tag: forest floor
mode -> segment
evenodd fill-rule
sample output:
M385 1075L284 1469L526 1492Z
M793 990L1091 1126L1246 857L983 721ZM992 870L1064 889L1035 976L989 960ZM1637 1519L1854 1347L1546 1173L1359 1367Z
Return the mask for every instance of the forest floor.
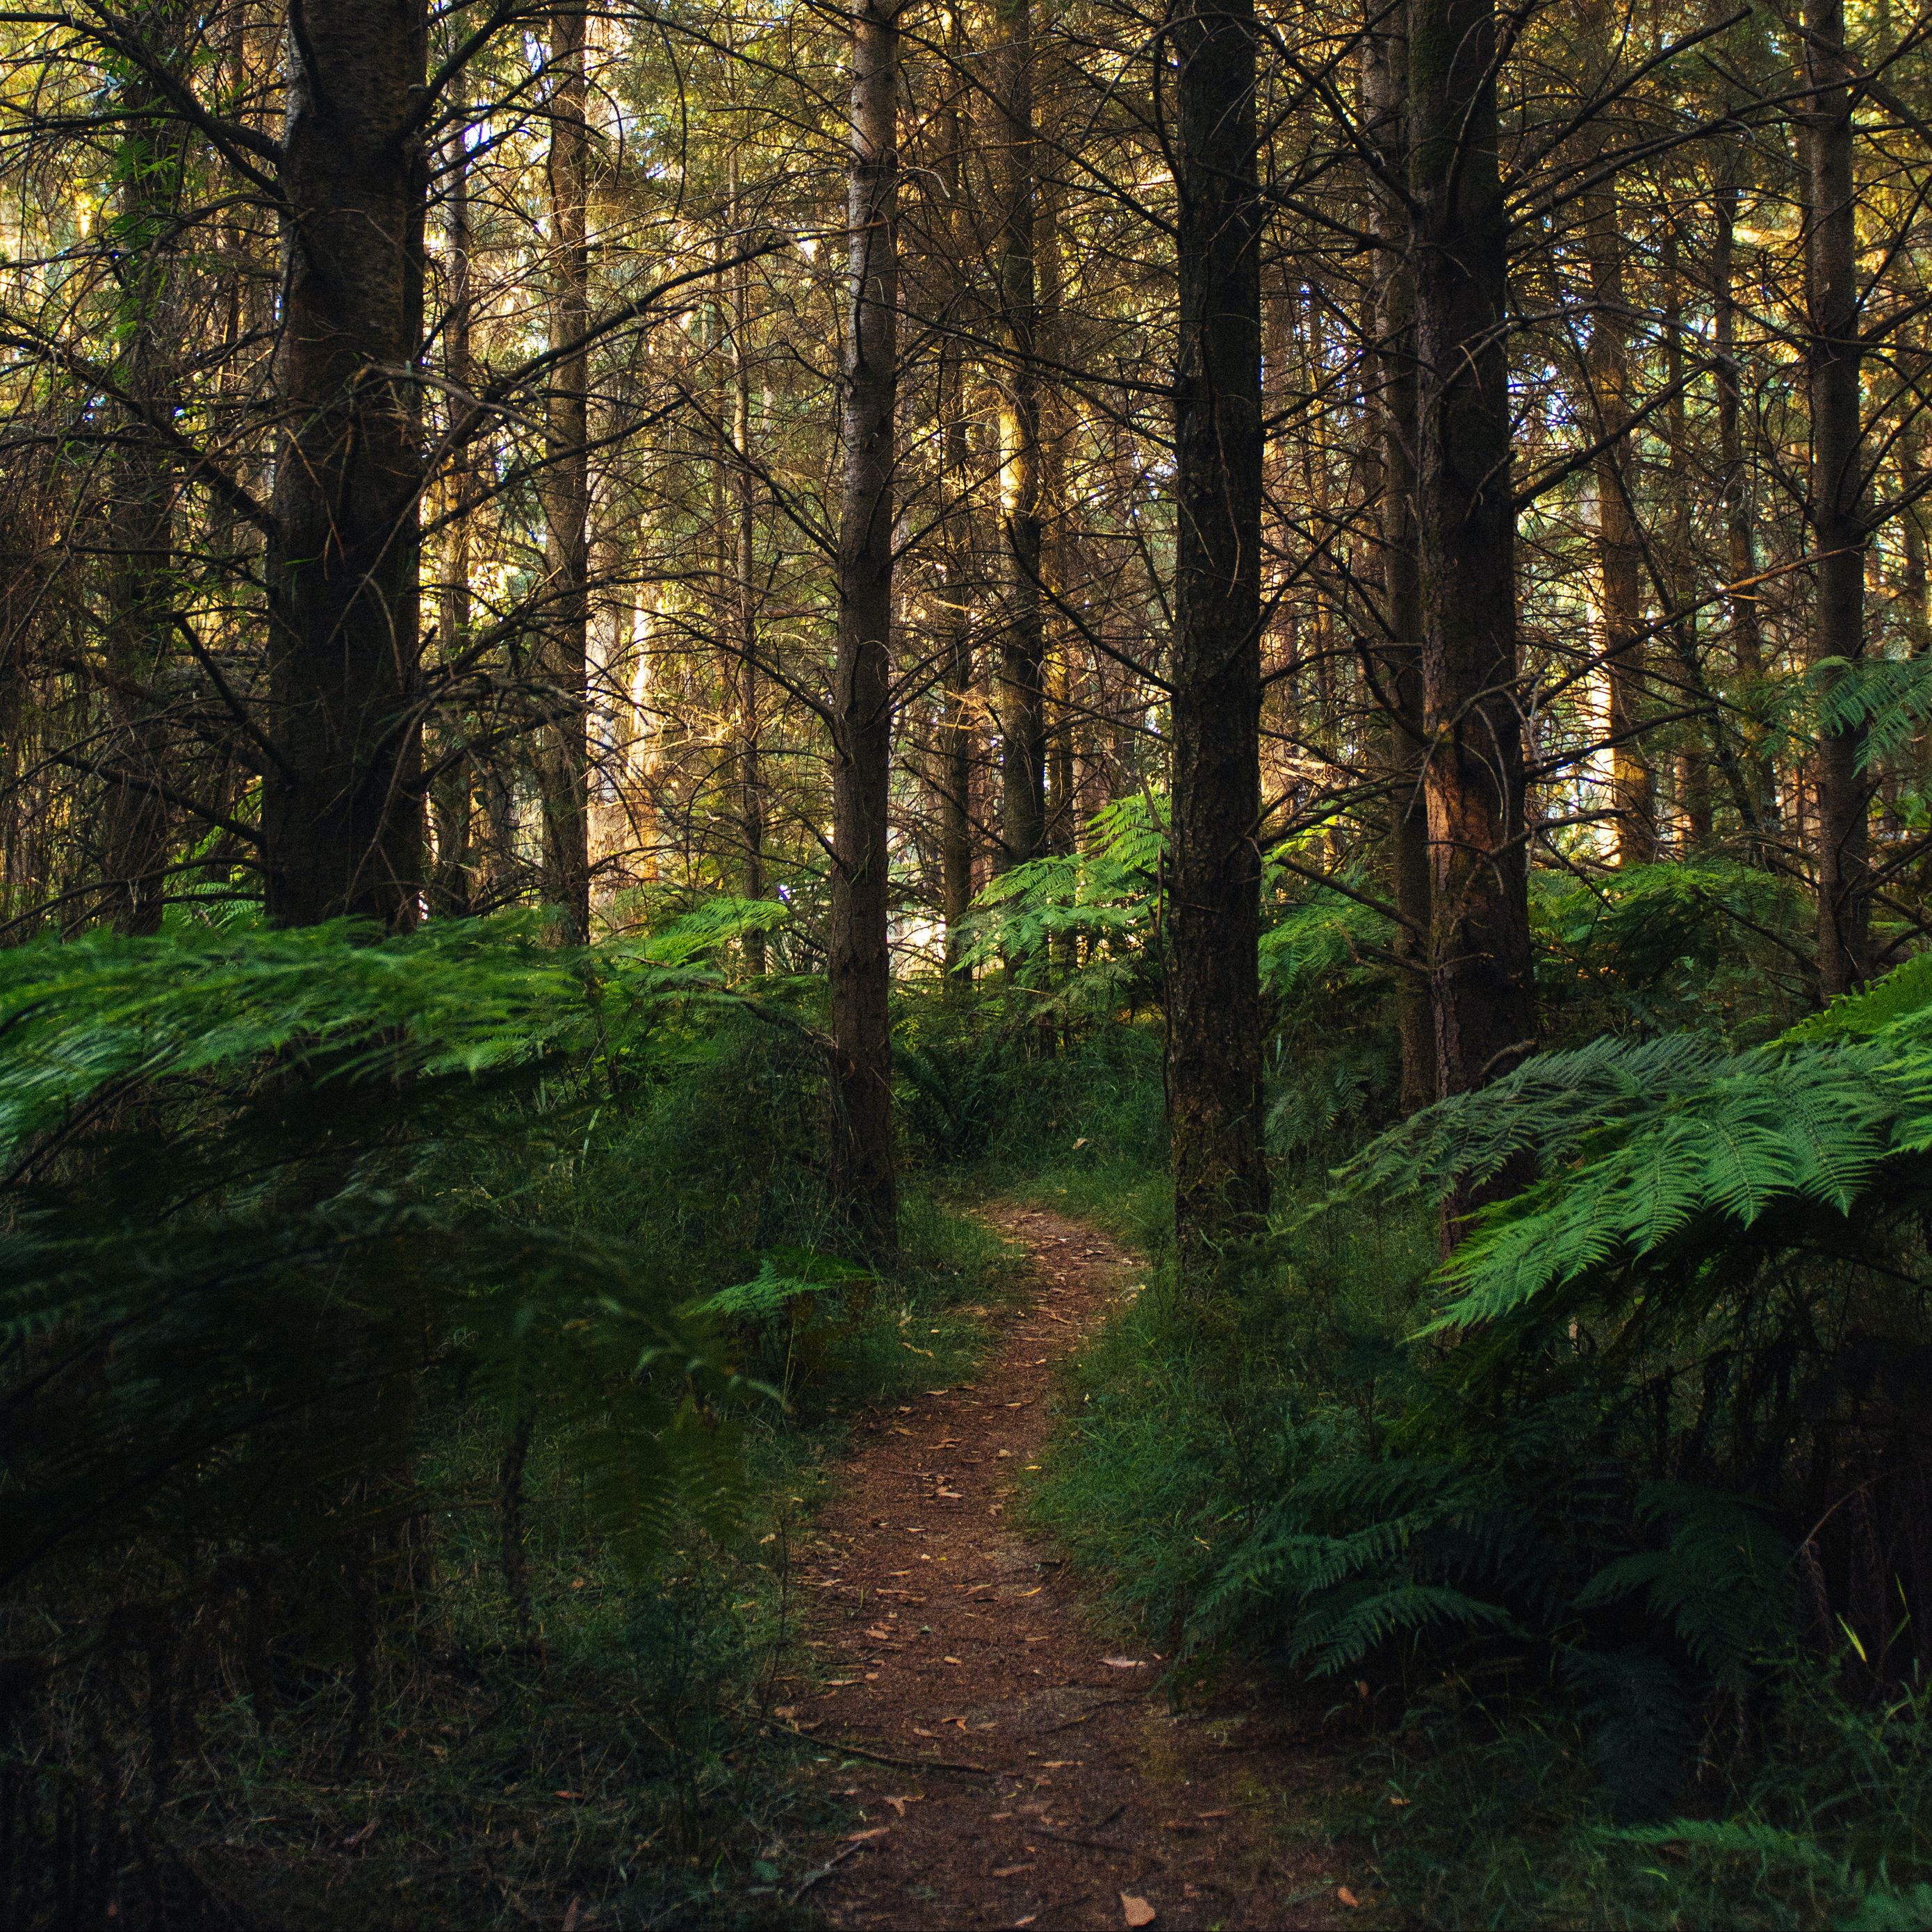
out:
M1120 1926L1298 1932L1377 1918L1353 1908L1366 1882L1316 1821L1341 1768L1300 1714L1234 1686L1213 1703L1177 1708L1160 1683L1165 1659L1124 1638L1054 1552L1016 1522L1024 1476L1046 1454L1058 1372L1114 1305L1144 1279L1136 1256L1078 1222L1021 1206L992 1205L985 1218L1032 1257L1026 1292L1004 1312L972 1382L927 1394L862 1424L802 1556L807 1641L820 1666L816 1684L794 1685L778 1714L832 1751L820 1775L856 1816L820 1846L800 1896L835 1928L932 1932L1037 1926L1041 1932Z

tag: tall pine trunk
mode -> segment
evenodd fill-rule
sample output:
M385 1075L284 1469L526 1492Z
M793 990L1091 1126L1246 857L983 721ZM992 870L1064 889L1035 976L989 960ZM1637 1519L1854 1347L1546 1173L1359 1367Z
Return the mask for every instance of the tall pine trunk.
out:
M1414 199L1419 444L1418 497L1427 760L1426 784L1432 863L1431 960L1438 1092L1446 1095L1480 1086L1528 1048L1535 1025L1530 972L1508 394L1505 347L1507 217L1498 174L1493 0L1412 0L1410 21L1412 188Z
M1040 404L1037 354L1036 189L1033 100L1033 42L1030 0L1001 0L996 13L1002 37L998 91L1000 238L999 282L1004 353L1000 379L1000 507L1006 566L1005 604L996 692L1001 741L1001 854L1005 864L1024 863L1042 851L1046 831L1044 638L1041 592Z
M1765 838L1776 827L1778 812L1774 766L1766 746L1766 732L1748 714L1762 688L1765 665L1752 490L1745 457L1737 337L1736 229L1740 194L1736 178L1726 175L1717 194L1710 272L1714 311L1714 363L1718 407L1719 458L1728 574L1732 588L1727 600L1732 658L1747 714L1741 728L1744 746L1739 808L1748 838L1760 863L1768 859Z
M545 401L546 464L540 492L545 524L545 607L539 668L548 713L535 749L543 819L543 897L562 913L566 938L578 942L589 938L590 879L588 790L589 502L587 354L578 348L552 364ZM580 342L590 326L586 214L590 140L586 119L585 12L578 6L551 14L551 94L548 180L550 225L550 338L553 348Z
M425 78L424 14L392 0L309 0L292 42L280 179L286 197L283 325L276 362L276 394L286 428L277 458L268 560L269 730L278 753L264 770L262 829L266 910L278 922L305 925L346 913L406 925L418 907L422 845L418 700L420 398L414 374L422 324L427 160L409 124Z
M1864 511L1852 92L1843 0L1811 0L1806 12L1810 178L1806 240L1809 306L1808 383L1811 421L1811 460L1808 511L1816 560L1812 659L1820 668L1858 663L1864 656L1864 571L1868 532ZM1821 730L1816 756L1818 964L1820 994L1828 999L1858 986L1870 970L1869 781L1861 767L1865 735L1862 724ZM1824 670L1827 693L1838 676Z
M1620 440L1606 442L1594 464L1597 506L1596 544L1603 620L1604 662L1608 686L1612 804L1618 862L1624 866L1651 863L1658 856L1654 776L1642 738L1647 663L1641 594L1642 553L1628 494L1628 448ZM1583 196L1584 235L1592 288L1589 368L1602 438L1627 437L1630 422L1629 318L1624 284L1624 241L1615 180L1597 182ZM1609 34L1600 30L1598 35L1608 59Z
M171 817L162 789L166 782L167 734L161 705L154 694L176 650L175 460L153 433L150 421L170 416L164 352L175 278L174 225L182 180L179 126L163 117L152 88L137 81L127 90L131 124L119 156L120 298L117 321L124 347L122 384L138 412L112 465L104 642L112 742L104 765L110 782L102 812L102 915L122 933L153 934L163 923Z
M936 780L946 986L951 994L962 994L971 984L971 968L964 963L964 925L973 896L974 841L970 806L974 746L971 614L976 578L965 386L966 347L959 334L950 328L940 340L938 394L944 470L941 484L945 515L941 544L944 590L940 662L941 704ZM956 322L969 295L965 214L961 196L965 124L955 97L950 96L940 110L939 149L934 168L946 200L949 320ZM948 7L946 44L956 70L963 62L964 49L959 9Z
M1667 632L1689 695L1698 703L1698 714L1684 722L1678 760L1678 796L1687 854L1708 846L1714 835L1712 760L1736 782L1740 775L1721 714L1708 687L1697 609L1699 573L1692 492L1677 491L1669 512L1667 552L1658 578L1660 601L1673 615ZM1667 221L1660 238L1658 260L1666 389L1672 394L1664 418L1669 467L1676 475L1688 474L1694 456L1684 390L1684 290L1676 225Z
M1180 329L1174 382L1178 526L1174 634L1171 658L1172 811L1166 880L1168 1096L1176 1198L1176 1233L1184 1268L1200 1278L1216 1247L1258 1230L1268 1209L1268 1177L1262 1140L1259 926L1260 536L1263 450L1253 0L1180 0L1172 18L1178 140L1178 224Z
M732 431L734 452L732 478L734 523L732 555L736 628L734 676L736 748L736 794L742 849L740 877L746 898L762 900L766 890L764 798L760 743L760 691L758 665L759 604L756 550L756 504L752 454L752 372L750 358L750 264L740 262L734 271L731 289ZM742 941L746 972L760 976L766 969L766 937L762 930L748 930ZM737 160L734 154L730 164L730 208L734 230L741 217Z
M1363 87L1369 133L1385 178L1376 188L1375 206L1377 239L1373 327L1377 340L1376 434L1381 473L1380 536L1386 643L1381 653L1388 787L1389 869L1399 924L1394 945L1403 969L1396 990L1402 1053L1401 1106L1406 1114L1436 1098L1435 1045L1426 965L1430 920L1430 865L1424 783L1422 621L1415 517L1418 384L1414 351L1414 292L1408 207L1399 186L1406 176L1408 130L1406 26L1400 11L1366 36Z
M458 917L473 910L472 867L476 844L476 763L463 743L468 724L460 719L446 724L437 735L450 741L434 762L443 767L430 783L430 802L435 835L435 862L428 894L431 913ZM452 389L450 407L460 411L461 398L473 391L472 230L467 141L470 125L460 90L451 98L455 123L446 146L447 302L443 332L445 375ZM468 448L456 452L448 489L453 514L439 625L440 649L446 663L460 654L472 626L472 517L476 496L476 470Z
M842 489L837 566L838 614L832 699L833 816L830 978L834 1054L835 1189L861 1240L888 1250L896 1242L896 1204L889 1014L888 821L892 724L890 652L892 586L898 300L896 98L899 70L898 0L866 0L854 16L848 212L849 286L842 380Z

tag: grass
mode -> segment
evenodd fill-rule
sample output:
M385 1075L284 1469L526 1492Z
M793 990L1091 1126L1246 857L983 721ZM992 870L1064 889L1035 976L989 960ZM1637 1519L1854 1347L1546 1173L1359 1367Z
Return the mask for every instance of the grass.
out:
M1487 1669L1424 1645L1360 1702L1347 1682L1278 1682L1279 1694L1330 1708L1321 1751L1333 1756L1331 1798L1321 1824L1378 1874L1367 1922L1527 1932L1690 1932L1733 1924L1755 1932L1932 1928L1932 1693L1918 1683L1883 1697L1859 1668L1792 1661L1769 1672L1754 1703L1711 1704L1682 1820L1642 1828L1618 1825L1594 1754L1600 1747L1526 1659L1496 1658ZM1170 1680L1174 1695L1192 1698L1268 1660L1286 1609L1251 1597L1204 1615L1231 1551L1301 1480L1343 1459L1376 1456L1387 1422L1402 1413L1402 1336L1435 1251L1430 1217L1361 1214L1298 1222L1289 1198L1276 1243L1232 1282L1211 1324L1179 1299L1166 1271L1112 1322L1068 1378L1055 1442L1029 1502L1030 1520L1059 1544L1120 1616L1179 1660Z
M1166 1247L1172 1219L1157 1028L1122 1022L1048 1043L1033 1028L990 1031L937 1004L915 1010L908 1024L902 1089L908 1154L919 1171L934 1173L951 1196L1005 1198L1082 1218L1154 1262Z
M1607 1816L1580 1732L1551 1710L1522 1700L1496 1706L1461 1678L1446 1678L1397 1725L1357 1754L1352 1795L1330 1814L1330 1828L1367 1847L1406 1922L1441 1927L1492 1925L1550 1932L1697 1932L1719 1925L1772 1932L1832 1926L1875 1932L1932 1925L1932 1702L1922 1684L1882 1700L1862 1692L1848 1670L1796 1660L1778 1674L1748 1736L1708 1738L1690 1816L1652 1827L1618 1828Z
M694 1546L644 1583L612 1575L594 1559L540 1567L536 1641L520 1642L487 1564L441 1586L415 1649L392 1664L369 1748L346 1770L331 1748L344 1716L327 1692L260 1723L246 1700L232 1703L206 1726L205 1762L220 1768L204 1785L187 1781L169 1804L169 1840L209 1886L255 1922L294 1928L478 1927L560 1922L574 1901L601 1925L776 1926L789 1922L758 1889L758 1857L812 1818L785 1741L760 1729L764 1684L789 1633L782 1580L745 1550Z
M1058 1542L1113 1604L1141 1621L1171 1649L1230 1547L1246 1534L1312 1457L1340 1440L1360 1440L1372 1429L1377 1386L1413 1306L1416 1285L1432 1258L1431 1231L1411 1217L1361 1217L1345 1222L1330 1216L1266 1246L1235 1270L1218 1298L1211 1327L1178 1293L1169 1264L1154 1270L1146 1291L1109 1322L1070 1376L1054 1450L1030 1502L1030 1520ZM1282 1222L1293 1223L1295 1202L1281 1203Z

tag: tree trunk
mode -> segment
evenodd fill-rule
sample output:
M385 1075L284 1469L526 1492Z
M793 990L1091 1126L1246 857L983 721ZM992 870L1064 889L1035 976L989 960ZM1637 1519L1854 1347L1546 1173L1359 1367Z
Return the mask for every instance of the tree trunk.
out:
M735 697L738 802L742 844L742 883L746 898L762 900L766 892L764 800L760 758L760 694L757 661L759 607L757 579L754 478L752 459L752 376L749 352L750 264L740 262L734 272L732 341L734 541L733 560L736 609ZM758 976L766 970L766 935L756 929L746 932L742 945L746 971ZM732 225L735 230L740 218L738 162L734 153L730 164Z
M942 700L938 790L941 908L945 928L946 971L950 988L962 992L972 984L971 968L964 963L964 927L974 895L974 842L970 806L974 747L973 688L974 670L970 618L974 574L970 502L964 482L968 457L967 428L960 392L960 352L950 344L941 350L947 365L941 376L942 404L948 417L943 430L951 510L944 553L946 576L945 638L942 645Z
M941 909L945 929L946 980L949 992L962 994L971 986L971 968L964 964L964 926L973 896L974 844L970 802L974 762L972 609L975 580L963 341L950 330L939 342L938 403L943 445L944 524L941 554L944 575L944 638L940 646L942 692L938 780ZM936 169L946 202L950 306L958 308L968 296L964 212L961 194L964 123L950 98L943 108ZM948 51L956 70L964 54L958 8L948 8L946 22Z
M1492 0L1413 0L1411 16L1411 179L1418 208L1415 242L1419 433L1418 506L1427 760L1425 780L1432 861L1432 985L1439 1093L1447 1095L1481 1086L1530 1048L1534 1025L1528 932L1508 397L1505 350L1507 218L1498 178Z
M1652 863L1658 856L1654 778L1641 737L1647 662L1641 599L1642 552L1628 491L1629 448L1619 441L1607 443L1596 459L1597 540L1611 740L1612 788L1618 862L1624 866ZM1622 436L1629 426L1629 321L1623 267L1623 240L1614 178L1598 182L1584 196L1584 232L1592 286L1589 365L1602 437Z
M996 13L1002 35L999 92L1000 298L1004 339L1000 390L1000 502L1007 569L997 695L1002 746L1002 859L1008 865L1024 862L1041 854L1045 832L1044 638L1040 586L1042 530L1040 510L1040 411L1036 354L1036 182L1033 106L1033 40L1030 0L1001 0Z
M1810 178L1806 239L1810 316L1807 354L1812 442L1808 513L1817 560L1812 656L1828 692L1835 679L1830 667L1862 659L1864 556L1868 537L1864 514L1852 103L1843 0L1810 0L1806 11ZM1828 999L1861 984L1869 970L1869 780L1861 767L1865 731L1859 725L1820 730L1816 758L1818 963L1821 996Z
M1043 622L1042 686L1044 776L1042 850L1069 857L1078 850L1078 722L1076 716L1075 637L1071 626ZM1067 434L1064 400L1054 381L1042 375L1037 385L1040 442L1039 486L1042 596L1048 608L1070 596L1072 546L1067 502ZM1038 184L1034 239L1039 292L1036 348L1044 368L1064 367L1067 347L1064 329L1059 184L1050 178ZM1048 950L1054 971L1062 982L1070 980L1079 965L1079 934L1070 928L1053 937ZM1058 1050L1056 1022L1048 1017L1040 1022L1037 1034L1044 1052ZM1038 74L1044 67L1036 67L1035 112L1039 112Z
M456 121L448 146L448 186L446 195L448 284L444 338L444 374L453 391L448 404L452 412L461 410L461 398L473 391L472 235L467 146L468 122L460 92L451 99ZM431 784L430 800L435 834L435 865L430 883L430 910L440 916L461 917L473 910L472 870L475 812L475 761L460 742L452 742L447 748L452 760ZM441 654L446 662L460 653L472 622L470 515L474 503L474 470L468 450L456 452L448 490L453 513L440 622ZM458 741L468 728L460 718L447 722L437 736Z
M1904 625L1910 655L1916 659L1932 654L1932 608L1928 608L1928 580L1925 521L1928 499L1916 494L1924 483L1925 469L1924 428L1922 419L1901 434L1899 440L1900 482L1903 492L1913 497L1900 513L1899 521L1902 556L1901 585Z
M1765 668L1760 595L1754 581L1759 570L1750 482L1744 455L1736 341L1736 226L1740 191L1736 181L1726 178L1718 188L1711 269L1720 460L1728 572L1733 589L1729 598L1732 658L1747 713L1744 725L1746 833L1763 860L1762 836L1776 828L1778 809L1774 767L1764 748L1766 732L1748 714L1760 692Z
M1172 678L1172 810L1167 878L1167 1088L1176 1195L1176 1232L1184 1270L1198 1280L1214 1250L1259 1230L1268 1209L1268 1175L1262 1141L1259 914L1260 532L1263 450L1253 0L1178 0L1172 20L1178 140L1178 224L1180 326L1174 382L1178 530Z
M1384 613L1389 640L1380 653L1384 683L1390 872L1399 921L1394 948L1403 968L1396 989L1402 1056L1401 1108L1412 1113L1436 1097L1435 1045L1426 964L1430 918L1430 864L1424 776L1422 626L1416 527L1417 372L1414 356L1414 291L1408 206L1395 185L1406 176L1408 39L1399 26L1371 30L1364 43L1364 93L1370 136L1389 182L1377 187L1374 331L1378 342L1376 434L1381 475L1380 532Z
M838 562L838 616L833 693L833 820L830 979L834 1052L835 1189L860 1239L872 1248L891 1249L897 1239L889 998L887 820L892 725L889 650L892 604L897 369L898 0L866 0L854 16L848 219L849 291L842 380L843 478Z
M543 898L561 912L566 940L579 943L590 936L587 638L589 614L588 355L578 349L552 364L545 404L546 464L540 492L545 523L546 604L539 668L548 716L537 737L535 760L543 812ZM585 14L580 6L551 14L551 87L548 178L550 220L550 338L553 346L580 341L590 326L586 226L589 138L586 120Z
M104 890L102 916L122 933L150 935L161 928L169 853L170 811L159 788L166 782L166 730L155 689L175 652L174 462L143 418L128 424L125 443L112 468L104 644L113 742L105 765L110 782L103 808L101 868ZM170 414L162 353L174 268L173 228L182 178L178 125L160 118L151 89L138 82L128 87L128 109L136 118L123 146L118 209L123 242L118 324L125 346L124 388L138 409L165 421Z
M1688 696L1694 696L1700 708L1697 715L1684 721L1678 765L1678 798L1684 826L1684 843L1688 856L1709 845L1714 834L1712 759L1736 764L1728 748L1723 717L1711 698L1706 675L1696 604L1700 569L1694 525L1694 496L1689 489L1675 491L1668 517L1668 551L1658 578L1660 600L1674 616L1669 628L1671 647L1681 666ZM1676 225L1666 220L1659 251L1666 386L1672 396L1665 411L1665 434L1670 469L1677 476L1689 476L1694 458L1684 393L1683 289Z
M414 919L420 890L418 500L422 476L419 392L412 374L421 334L427 164L419 142L404 131L424 81L424 15L382 0L311 0L291 47L281 179L286 196L283 325L277 360L277 399L286 428L277 460L268 556L270 728L278 753L264 772L262 827L266 911L278 922L300 926L350 914L402 926Z
M1901 591L1909 654L1915 659L1932 656L1932 605L1928 605L1928 578L1926 535L1927 500L1921 495L1907 503L1899 518L1903 562ZM1917 490L1924 479L1926 460L1923 422L1914 424L1900 436L1900 485L1908 496ZM1900 760L1900 778L1912 789L1923 793L1932 774L1932 729L1922 725L1910 749Z

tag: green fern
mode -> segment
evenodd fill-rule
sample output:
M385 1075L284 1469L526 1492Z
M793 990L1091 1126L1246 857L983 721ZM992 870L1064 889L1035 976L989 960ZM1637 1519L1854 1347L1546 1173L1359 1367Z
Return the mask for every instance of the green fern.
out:
M776 1257L763 1257L758 1274L751 1280L724 1288L687 1304L686 1312L696 1318L734 1318L768 1320L779 1316L801 1299L874 1280L871 1271L833 1258L794 1251L784 1256L785 1268L782 1271Z
M1622 1120L1574 1124L1574 1162L1485 1216L1442 1271L1452 1298L1433 1327L1466 1328L1496 1320L1548 1292L1650 1262L1666 1253L1678 1261L1690 1246L1719 1244L1751 1228L1774 1207L1808 1202L1844 1218L1892 1148L1900 1116L1898 1060L1882 1053L1828 1048L1796 1060L1755 1054L1712 1064L1702 1082L1666 1100L1647 1096ZM1545 1147L1552 1157L1568 1151L1553 1133Z
M1483 1184L1525 1160L1539 1164L1543 1179L1481 1217L1442 1274L1449 1298L1432 1328L1466 1328L1498 1320L1554 1291L1588 1288L1614 1298L1666 1266L1688 1280L1697 1256L1721 1248L1774 1214L1814 1212L1848 1223L1874 1188L1931 1180L1917 1162L1932 1146L1932 976L1915 962L1874 989L1767 1047L1733 1053L1704 1035L1678 1034L1639 1042L1606 1036L1581 1048L1534 1057L1486 1088L1436 1104L1376 1141L1336 1174L1340 1200L1372 1192L1445 1199L1458 1186Z
M1890 658L1874 656L1855 662L1840 657L1817 660L1808 670L1805 690L1814 707L1817 729L1840 733L1857 729L1863 733L1860 768L1889 758L1907 747L1932 716L1932 662L1922 658Z
M1850 1913L1841 1916L1834 1921L1835 1932L1932 1932L1932 1883L1918 1882L1904 1890L1881 1884L1870 1886Z
M1636 1516L1645 1522L1675 1520L1676 1526L1664 1549L1638 1552L1613 1561L1597 1573L1574 1599L1576 1610L1587 1612L1642 1593L1657 1618L1672 1629L1711 1682L1735 1694L1760 1677L1767 1660L1788 1648L1793 1638L1796 1606L1791 1574L1792 1546L1771 1526L1764 1510L1742 1498L1684 1484L1659 1482L1641 1486L1636 1496Z
M1144 943L1151 928L1165 829L1146 800L1131 798L1114 802L1090 820L1084 848L1077 854L1048 856L1010 868L981 890L969 927L962 962L974 968L1030 960L1065 935L1079 934L1092 944L1135 950Z
M1620 1822L1634 1823L1669 1815L1680 1802L1694 1742L1696 1711L1686 1684L1667 1659L1648 1646L1635 1643L1608 1652L1576 1645L1565 1649L1561 1660L1561 1679L1584 1732L1587 1754L1615 1816Z
M730 998L722 983L689 964L728 926L708 919L704 928L570 950L549 946L534 920L438 922L409 937L383 939L349 922L295 931L191 931L154 943L103 934L0 950L0 1144L19 1144L104 1088L164 1080L192 1080L266 1064L307 1066L319 1078L397 1077L411 1071L481 1072L556 1057L618 1051L674 1001L720 1003Z
M737 1479L730 1431L718 1425L729 1385L648 1257L543 1210L538 1177L587 1142L613 1076L664 1030L729 1001L714 978L654 956L650 940L563 952L526 926L488 922L377 943L354 927L38 944L0 953L0 1136L16 1164L10 1221L0 1236L0 1334L18 1345L0 1412L12 1476L0 1496L0 1542L13 1580L120 1552L130 1576L203 1538L290 1553L341 1537L340 1486L380 1478L387 1516L422 1509L409 1445L424 1392L455 1378L500 1430L534 1404L580 1465L586 1498L616 1547L640 1556L681 1521L728 1513Z

